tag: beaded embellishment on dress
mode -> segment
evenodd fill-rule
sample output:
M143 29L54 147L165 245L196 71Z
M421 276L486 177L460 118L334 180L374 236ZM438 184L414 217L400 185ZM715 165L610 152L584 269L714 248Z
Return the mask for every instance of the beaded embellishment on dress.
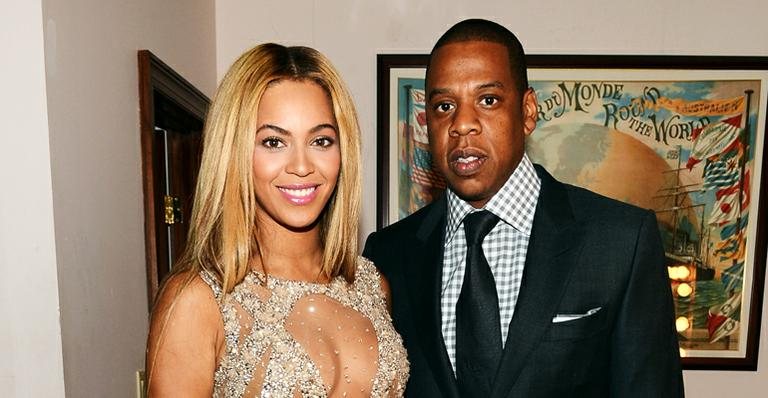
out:
M402 397L408 376L408 362L401 338L394 329L380 285L378 272L370 261L360 256L354 284L349 285L341 276L326 284L321 284L268 277L265 287L263 274L252 272L219 304L224 325L225 349L214 376L214 397L314 397L341 396ZM221 287L214 277L203 270L200 276L212 289L217 300L221 298Z

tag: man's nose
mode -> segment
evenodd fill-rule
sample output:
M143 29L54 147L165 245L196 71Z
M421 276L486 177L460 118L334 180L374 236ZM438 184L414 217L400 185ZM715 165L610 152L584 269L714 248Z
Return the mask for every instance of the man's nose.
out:
M472 106L464 105L458 105L454 113L452 123L449 132L450 135L455 136L462 136L472 134L480 134L480 124L478 118L477 112Z

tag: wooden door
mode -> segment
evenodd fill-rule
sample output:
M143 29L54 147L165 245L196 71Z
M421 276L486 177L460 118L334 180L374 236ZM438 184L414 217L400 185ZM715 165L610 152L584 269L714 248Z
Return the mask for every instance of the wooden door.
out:
M160 284L180 257L186 244L189 217L191 210L201 153L203 124L209 101L207 97L146 49L139 52L139 76L143 181L144 192L146 261L148 296L151 309Z

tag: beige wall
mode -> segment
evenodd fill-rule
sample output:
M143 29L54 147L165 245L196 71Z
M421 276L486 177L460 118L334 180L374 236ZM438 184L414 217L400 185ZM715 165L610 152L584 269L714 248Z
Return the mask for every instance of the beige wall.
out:
M222 0L216 2L217 72L221 77L235 57L251 46L266 41L313 46L328 55L339 69L349 85L358 106L363 130L364 164L364 200L362 228L366 234L375 228L375 183L376 179L375 134L375 53L426 53L446 28L464 17L483 17L499 21L515 30L530 53L705 55L745 55L768 56L768 24L764 23L768 3L762 0L736 0L729 2L706 0L620 2L612 1L529 1L525 2L448 0L441 1L411 0L374 1L354 0L301 1L297 0ZM763 326L759 372L721 372L685 371L688 397L746 396L762 396L768 388L768 327ZM764 325L768 320L768 304L763 313Z
M135 372L144 367L144 347L148 324L145 271L136 51L148 48L209 96L215 85L214 3L210 0L134 0L130 1L80 0L65 1L43 0L42 25L44 29L54 213L66 395L72 397L135 397Z
M0 13L0 40L3 44L2 62L0 62L0 86L4 90L0 100L0 231L0 395L7 397L63 397L64 388L54 234L48 125L46 114L46 101L41 0L11 0L3 3L4 12Z

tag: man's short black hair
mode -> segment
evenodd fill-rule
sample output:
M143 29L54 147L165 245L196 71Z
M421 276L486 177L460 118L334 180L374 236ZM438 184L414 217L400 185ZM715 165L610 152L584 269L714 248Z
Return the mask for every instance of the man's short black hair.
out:
M507 49L509 63L513 79L516 81L519 92L523 94L528 88L527 69L524 51L522 45L518 39L513 33L503 26L499 24L488 20L480 19L468 19L457 23L445 32L438 40L430 53L430 63L432 57L437 50L447 44L470 41L483 41L497 43L503 45Z

